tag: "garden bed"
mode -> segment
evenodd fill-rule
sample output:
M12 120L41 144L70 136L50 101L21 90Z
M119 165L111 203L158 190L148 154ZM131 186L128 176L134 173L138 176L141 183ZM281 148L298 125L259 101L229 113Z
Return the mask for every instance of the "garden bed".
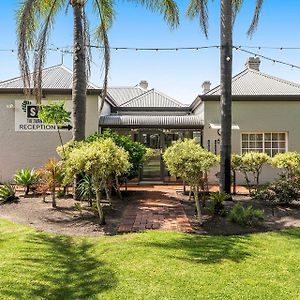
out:
M0 219L5 219L30 226L42 231L78 236L92 236L111 235L116 234L121 223L123 214L128 204L132 205L133 201L137 201L151 198L154 191L159 200L159 192L162 197L169 197L173 199L177 199L181 202L195 233L218 235L230 235L269 231L292 227L300 227L300 204L294 202L288 206L277 206L274 210L275 216L272 215L272 208L264 202L256 200L252 200L250 197L238 195L234 197L234 201L226 201L224 205L227 212L236 202L241 202L246 206L251 205L255 208L263 210L265 215L265 222L259 226L253 228L243 227L237 224L231 222L224 217L216 216L212 216L209 212L208 208L210 203L203 209L203 215L204 223L202 227L198 226L195 216L194 203L193 199L189 200L187 196L176 192L174 187L168 186L141 187L131 187L127 192L123 192L124 199L120 200L115 197L112 208L105 206L106 225L100 226L94 210L88 206L86 202L77 202L70 198L64 199L57 199L57 209L52 208L50 196L46 197L46 203L40 198L33 197L27 198L21 197L19 202L15 203L0 205ZM76 203L80 203L80 210L73 205Z
M291 227L300 227L300 203L296 202L292 202L290 205L274 206L274 215L273 217L272 207L265 202L251 199L249 196L241 195L236 195L233 197L233 201L224 201L225 210L229 211L235 204L239 202L246 206L251 206L256 209L260 209L264 211L265 220L261 225L254 227L244 227L231 222L225 217L211 215L208 208L211 204L207 200L206 206L203 210L203 215L204 223L202 227L198 226L194 213L194 205L193 200L188 200L188 196L181 195L181 201L185 208L186 212L195 231L198 232L214 235L228 235L243 234L278 230Z
M126 205L124 201L113 202L112 209L108 206L104 207L106 218L106 225L102 226L98 224L98 218L93 208L89 207L87 202L81 202L75 201L71 198L61 199L57 199L57 208L52 208L51 203L51 198L49 195L46 199L46 204L41 198L33 197L20 197L19 202L4 204L0 206L0 218L5 219L30 226L43 231L78 236L97 236L115 234L119 224L124 206ZM79 203L81 208L79 211L74 205L75 203Z

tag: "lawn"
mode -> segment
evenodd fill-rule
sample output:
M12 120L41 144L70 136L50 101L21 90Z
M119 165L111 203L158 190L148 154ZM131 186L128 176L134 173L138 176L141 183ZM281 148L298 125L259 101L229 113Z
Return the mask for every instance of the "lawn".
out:
M0 220L0 299L201 299L300 299L300 229L292 229L278 232L229 237L194 235L175 232L150 231L142 233L96 238L75 238L43 233L24 226Z

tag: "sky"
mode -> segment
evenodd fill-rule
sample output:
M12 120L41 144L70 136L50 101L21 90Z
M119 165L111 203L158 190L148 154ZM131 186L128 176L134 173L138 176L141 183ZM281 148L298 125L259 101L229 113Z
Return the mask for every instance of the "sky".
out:
M147 80L150 88L154 88L184 103L191 103L202 90L201 85L203 81L210 80L213 86L219 85L219 49L211 49L167 52L111 51L111 65L109 77L109 86L134 86L142 80ZM200 30L198 20L190 20L184 15L189 1L177 1L180 11L180 25L176 30L171 30L164 21L162 16L130 1L116 1L116 17L112 28L109 33L110 46L115 47L148 47L152 48L175 47L194 47L219 45L219 19L220 9L218 0L211 1L209 7L209 37L207 40ZM244 5L236 20L234 27L233 44L238 45L261 47L300 47L300 36L299 32L300 24L299 14L300 10L300 0L294 0L285 1L279 0L265 0L257 30L251 40L246 34L249 25L255 8L255 0L245 0ZM16 0L5 1L1 0L2 16L0 20L0 50L7 49L16 49L16 37L15 14L20 1ZM62 12L56 19L49 42L49 48L72 46L72 9L68 13ZM300 70L275 63L262 59L261 66L261 71L288 80L300 83ZM0 60L0 81L19 76L18 60L16 53L1 51ZM253 51L271 58L300 66L300 50L289 50L251 49ZM103 73L101 53L95 50L93 54L92 71L90 81L97 85L101 86ZM233 75L241 72L247 59L251 55L234 50L233 65ZM61 53L53 51L48 51L46 64L47 68L61 63ZM97 20L88 9L91 29L94 30L97 24ZM72 69L72 55L65 55L63 64Z

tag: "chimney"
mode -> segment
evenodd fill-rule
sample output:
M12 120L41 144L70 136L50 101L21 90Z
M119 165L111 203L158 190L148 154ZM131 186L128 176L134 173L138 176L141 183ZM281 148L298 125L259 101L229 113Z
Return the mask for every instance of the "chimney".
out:
M141 80L139 84L139 86L146 90L148 89L148 82L145 80Z
M261 62L259 57L249 57L246 62L245 65L247 69L251 69L253 70L260 71L260 62Z
M203 92L203 94L208 93L206 92L210 91L211 87L211 82L209 81L205 81L202 83L202 87L201 85Z

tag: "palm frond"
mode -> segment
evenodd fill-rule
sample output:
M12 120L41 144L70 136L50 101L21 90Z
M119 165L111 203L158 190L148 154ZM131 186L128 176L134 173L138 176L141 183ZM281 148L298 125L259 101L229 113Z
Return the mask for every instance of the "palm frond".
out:
M38 26L40 15L40 0L28 0L20 3L20 7L16 14L17 16L17 28L18 50L19 64L25 93L28 94L30 93L30 78L29 55L29 51L33 49L35 44L36 38L36 33Z
M244 1L242 0L232 0L232 2L233 14L232 19L233 25L236 19L237 14L239 13Z
M200 27L204 34L207 39L208 37L208 0L191 0L187 9L186 14L190 19L193 19L197 17L199 18Z
M61 0L54 0L52 1L44 1L41 6L42 10L42 15L43 13L45 19L38 37L38 42L36 48L35 47L34 66L33 78L34 84L34 91L37 102L39 103L42 97L42 70L44 66L46 57L46 49L50 33L51 28L54 22L54 19L57 13L65 1Z
M95 34L96 39L99 45L103 46L103 50L104 74L103 86L101 98L102 98L101 103L99 109L99 113L101 113L107 94L108 82L108 76L110 65L110 53L109 40L107 32L111 27L114 19L115 13L113 7L113 1L111 0L106 1L102 0L94 0L94 7L96 10L100 20L100 24L97 28Z
M252 37L252 36L256 29L259 21L259 18L262 7L264 0L256 0L256 6L253 18L250 26L247 32L248 36Z
M142 5L154 12L159 12L164 16L164 20L167 22L171 29L172 29L176 28L179 24L179 10L177 5L175 1L173 0L127 0L129 1L137 3Z

